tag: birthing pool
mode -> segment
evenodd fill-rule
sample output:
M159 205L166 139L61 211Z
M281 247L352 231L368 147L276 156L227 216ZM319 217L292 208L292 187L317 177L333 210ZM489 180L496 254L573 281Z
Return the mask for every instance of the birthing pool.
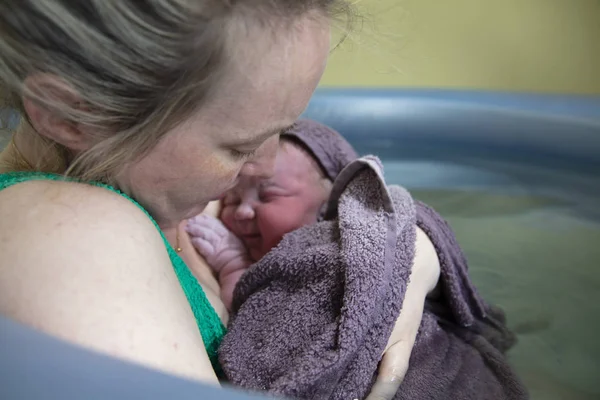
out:
M536 188L526 180L496 172L486 172L483 167L463 167L459 165L418 163L412 165L390 160L386 165L390 182L405 183L407 174L421 175L430 174L439 179L448 179L436 187L411 186L413 195L431 205L446 217L454 229L470 263L470 273L481 293L491 302L499 305L507 312L509 325L519 336L518 344L510 353L509 357L527 384L533 399L555 400L600 399L600 345L598 339L600 332L600 223L584 213L578 203L583 199L551 194ZM449 187L448 183L452 178L466 180L479 178L490 181L506 179L502 186L489 188L465 185Z
M362 154L372 153L382 156L387 182L406 186L415 197L434 207L451 223L468 257L471 275L481 293L487 300L500 306L507 312L509 325L518 335L518 344L508 355L536 400L600 399L600 225L600 99L560 98L541 96L520 96L477 93L432 92L356 91L322 91L307 112L307 116L326 122L343 132Z
M600 273L600 97L537 96L473 92L329 89L316 94L305 115L328 124L342 132L363 154L372 153L380 156L384 162L387 181L405 185L416 197L430 204L449 220L469 258L471 275L485 298L507 310L509 326L518 333L519 343L509 354L510 359L525 380L535 400L598 399L600 395ZM245 395L213 389L76 348L0 317L0 398L54 399L73 398L125 400L130 398L159 399L251 399Z

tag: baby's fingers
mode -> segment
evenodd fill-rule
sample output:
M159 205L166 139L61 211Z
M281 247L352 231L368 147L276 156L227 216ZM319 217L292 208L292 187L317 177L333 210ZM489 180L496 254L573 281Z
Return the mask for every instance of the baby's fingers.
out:
M191 239L192 244L194 247L203 257L208 258L215 254L215 247L211 242L206 240L202 238L197 237Z
M187 226L194 227L200 227L211 230L224 237L229 231L220 220L211 216L203 214L200 214L188 220Z
M185 228L188 233L193 237L199 237L203 238L207 240L214 240L215 238L219 238L223 236L219 229L215 229L215 227L213 223L209 221L204 221L195 216L194 220L189 220Z
M405 376L408 369L408 361L410 357L412 349L412 343L405 341L400 341L393 344L384 354L378 372L375 384L373 386L370 393L365 400L389 400L393 399L399 388Z
M201 247L207 251L211 252L208 254L200 253L206 256L211 255L221 250L219 248L222 241L222 236L218 233L210 229L200 225L191 224L186 227L186 230L189 234L193 244L205 242L210 244L210 249L206 246Z
M192 237L203 237L204 233L207 229L204 225L195 221L189 220L185 227L186 232Z

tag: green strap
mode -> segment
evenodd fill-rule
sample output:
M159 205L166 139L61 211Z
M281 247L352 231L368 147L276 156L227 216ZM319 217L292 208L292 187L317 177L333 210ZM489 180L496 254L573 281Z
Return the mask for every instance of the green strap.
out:
M218 348L226 330L218 315L208 300L202 288L181 258L171 246L156 222L140 204L126 194L111 186L93 181L91 185L104 188L116 193L130 201L143 211L152 222L161 235L176 274L189 303L194 315L212 365L217 375L221 375L221 370L218 360ZM22 182L34 180L71 181L77 181L59 175L35 172L13 172L0 175L0 190Z

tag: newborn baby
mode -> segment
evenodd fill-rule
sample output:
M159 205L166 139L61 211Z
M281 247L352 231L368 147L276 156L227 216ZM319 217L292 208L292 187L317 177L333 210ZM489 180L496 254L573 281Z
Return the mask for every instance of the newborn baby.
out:
M514 336L506 329L503 313L483 301L470 281L466 260L448 224L433 210L412 198L402 187L385 184L381 167L373 157L359 158L351 147L336 131L310 121L301 121L282 136L273 175L270 179L247 179L223 196L219 220L202 214L190 220L187 229L195 246L218 276L223 302L233 312L228 331L219 350L219 360L230 383L249 390L265 390L282 397L338 400L363 397L371 387L381 356L400 310L418 308L409 306L410 296L404 296L411 271L421 265L437 265L439 280L437 293L428 299L410 360L410 367L394 399L493 400L522 400L528 397L525 389L502 354L514 344Z
M269 179L247 178L223 196L220 220L202 214L190 220L187 227L193 244L217 275L221 288L221 297L226 306L230 310L234 287L248 267L261 258L280 242L285 234L306 225L316 223L322 209L329 197L332 181L310 153L310 150L291 134L284 134L281 139L275 165L274 175Z

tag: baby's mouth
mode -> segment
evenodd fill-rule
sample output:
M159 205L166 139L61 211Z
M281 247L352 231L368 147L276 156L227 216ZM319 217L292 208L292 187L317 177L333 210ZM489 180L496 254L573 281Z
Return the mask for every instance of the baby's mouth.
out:
M246 234L241 236L241 237L243 241L246 245L248 247L252 247L257 245L261 238L261 235L257 233L253 233L255 234Z

